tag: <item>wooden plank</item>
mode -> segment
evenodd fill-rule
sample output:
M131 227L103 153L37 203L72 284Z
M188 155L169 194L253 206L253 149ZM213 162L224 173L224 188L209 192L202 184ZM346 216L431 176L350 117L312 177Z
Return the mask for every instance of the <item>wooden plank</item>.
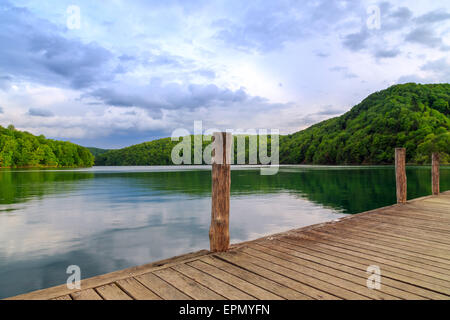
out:
M431 226L426 226L418 224L411 223L408 219L404 219L386 216L378 215L375 212L374 214L362 216L357 218L378 222L389 223L393 227L401 229L399 227L412 228L416 229L424 233L428 232L439 236L446 240L450 236L450 232L444 229Z
M108 300L132 300L132 298L119 288L115 283L111 283L103 286L97 287L96 290L102 297L103 299Z
M303 252L297 248L297 250L291 249L288 244L280 243L277 240L276 243L270 242L262 242L254 247L261 247L269 253L272 254L272 249L280 255L282 254L283 258L290 260L291 259L301 259L299 260L293 260L300 264L303 260L305 265L309 264L314 268L327 272L356 283L366 283L368 277L367 272L357 268L348 266L338 262L333 261L333 257L327 257L331 259L329 260L319 256L315 256L313 251L312 255L309 251ZM426 297L422 296L412 293L417 288L407 284L387 278L382 280L382 291L390 295L404 299L424 300ZM447 297L441 297L445 299Z
M423 269L423 273L438 278L443 279L448 281L450 276L450 271L448 265L441 263L427 260L422 257L418 257L413 255L406 255L405 250L401 253L391 251L390 248L381 249L371 244L364 245L359 240L349 239L343 239L340 237L321 232L311 231L307 234L313 238L310 239L314 240L317 236L324 243L328 243L344 249L354 250L356 252L369 254L375 257L384 258L390 261L401 263L409 267L412 266Z
M256 264L253 262L260 262L256 258L248 257L243 254L239 254L236 252L228 252L226 253L221 253L219 257L242 268L278 283L308 296L314 299L328 299L332 300L343 299L332 294L317 289L299 281L300 278L304 278L301 274L292 272L288 269L284 269L280 272L275 271L283 268L279 268L275 265L264 264L264 262ZM267 266L265 267L260 265L262 264Z
M423 211L416 211L411 209L406 212L392 209L393 210L387 210L383 212L376 214L377 216L379 215L383 216L387 215L391 218L398 218L404 221L409 220L410 223L418 224L422 226L426 226L432 228L436 228L436 227L445 231L450 231L446 224L442 224L450 220L450 219L440 217L435 213L432 215L424 215Z
M275 244L288 249L295 253L296 257L299 254L305 255L309 259L318 258L322 259L322 263L326 263L328 261L339 265L339 268L351 268L359 270L366 273L368 265L352 260L350 260L338 253L328 252L326 250L315 248L310 248L306 246L302 246L298 243L294 244L287 239L281 239L274 241ZM424 297L432 299L448 299L448 296L431 291L414 285L405 281L406 277L393 273L388 270L383 270L382 272L383 282L396 288Z
M81 291L75 292L70 295L71 296L73 300L103 300L102 298L94 289L90 288L91 289L86 289Z
M192 300L192 298L182 292L160 278L155 275L151 273L147 273L136 277L136 279L160 297L165 300Z
M196 300L223 300L224 297L205 287L191 279L185 276L171 268L156 271L153 273L165 281L169 283L187 295L191 297Z
M445 256L450 250L450 245L448 244L437 242L437 239L430 238L428 239L424 239L416 233L412 232L405 232L401 233L401 231L406 231L394 228L390 228L387 226L381 226L380 224L369 222L370 223L352 224L354 223L337 224L333 226L330 226L330 229L334 229L353 234L356 236L362 236L370 238L374 238L391 243L395 243L399 245L410 247L415 247L424 251L435 251L440 256Z
M134 278L130 277L130 278L118 280L116 283L120 288L135 300L161 300L161 298Z
M218 268L208 264L202 260L198 260L187 264L209 274L214 277L223 281L256 298L262 300L282 300L283 298L259 287L251 283L237 277Z
M332 241L323 237L318 236L317 234L307 233L311 237L307 240L314 242L315 245L351 255L360 258L362 258L368 261L372 261L372 264L380 264L387 265L406 271L414 273L414 278L422 279L424 281L435 284L445 286L450 290L450 276L442 272L437 272L429 266L414 262L414 261L398 258L391 256L385 256L377 254L377 252L343 244Z
M450 205L444 205L443 203L439 202L427 202L423 201L425 202L420 202L412 204L411 207L418 211L420 211L431 216L436 217L447 219L450 217Z
M279 296L285 299L298 300L312 300L312 298L308 296L283 285L242 268L224 261L220 259L209 256L201 259L204 262L214 266L228 273L232 274L261 288Z
M421 241L425 239L429 243L433 246L436 245L440 245L449 246L449 244L441 241L443 235L429 231L427 232L423 230L412 227L405 226L401 227L390 223L386 220L378 218L374 219L368 219L364 216L358 216L351 220L346 220L337 222L333 225L338 228L352 228L372 233L373 232L379 232L384 231L383 235L389 237L394 237L403 240Z
M324 292L343 299L349 299L366 300L368 297L344 287L344 281L347 285L350 284L346 281L335 277L332 282L329 282L332 277L324 273L318 272L309 268L306 268L300 265L296 265L285 260L281 261L275 257L271 257L266 254L247 247L242 249L242 252L249 256L251 263L286 276L304 284L319 291L319 296ZM306 291L309 293L312 291Z
M401 210L399 209L386 210L386 212L381 212L391 215L403 217L413 219L418 223L425 222L439 223L446 222L446 223L450 222L450 215L446 214L441 214L436 210L430 210L418 209L415 207L409 207ZM407 206L409 205L404 205Z
M69 296L71 295L66 295L62 296L52 299L53 300L71 300L73 299Z
M386 220L387 221L391 221L398 225L411 225L418 228L433 230L438 233L442 233L444 237L450 235L450 227L445 225L440 222L429 220L424 221L417 218L413 216L404 217L397 214L395 210L387 210L381 213L375 212L369 215L363 217L371 217L378 217Z
M210 250L213 252L220 252L228 250L230 240L229 231L229 219L230 197L231 171L230 163L231 157L231 149L232 137L231 133L221 132L215 132L213 135L212 175L212 188L211 199L212 203L211 220L211 224L209 233L210 241Z
M360 245L376 249L377 251L386 250L393 253L408 256L412 256L420 258L425 262L437 262L441 264L443 268L448 269L450 268L450 256L445 252L438 251L428 247L419 247L418 249L416 244L405 242L398 244L398 242L390 241L386 237L382 237L371 234L367 234L360 231L359 232L351 229L337 228L331 226L326 229L317 229L316 232L322 232L340 237L341 240L344 235L347 240L351 240Z
M429 198L423 201L423 203L428 204L432 204L445 208L449 207L450 205L447 199L440 195L437 197Z
M404 206L395 209L398 211L402 211L407 212L411 209L416 211L417 212L421 212L422 214L426 214L432 217L446 218L450 218L450 212L447 207L448 206L443 206L439 204L433 203L418 202L414 202L412 203L408 203Z
M314 281L315 278L344 289L372 299L387 299L398 300L399 298L385 293L379 290L367 289L366 280L346 274L337 270L314 264L295 257L290 257L278 251L254 245L254 246L243 248L242 251L250 255L304 274L312 280L312 284L316 285L320 290L320 284ZM346 292L344 292L344 299L346 296Z
M315 230L309 231L309 234L313 234L343 245L355 247L365 253L365 249L377 256L385 257L392 260L402 262L406 261L407 264L413 263L413 265L419 266L423 265L425 269L448 275L450 275L450 260L436 258L433 260L429 257L419 253L411 252L403 248L399 250L391 246L383 245L379 245L373 242L363 241L359 238L348 235L344 238L342 233L328 229L324 231L320 230Z
M255 300L254 297L234 287L195 268L185 264L179 264L181 265L174 266L173 269L179 272L192 279L222 296L228 299L235 300Z
M357 221L345 221L345 227L350 227L357 230L368 231L375 235L380 235L401 241L406 241L412 243L416 243L419 245L428 245L434 248L438 248L447 251L450 244L443 240L441 236L436 235L431 232L426 233L421 230L407 227L396 228L386 222L361 219Z
M311 248L330 254L339 256L351 261L355 261L366 266L366 268L371 265L378 265L386 277L387 274L391 278L418 286L447 295L450 295L450 289L441 285L442 280L421 275L401 267L399 268L386 263L382 263L371 258L373 257L365 258L359 257L348 253L344 253L338 248L321 244L310 240L302 239L304 241L298 241L298 239L285 238L282 240L294 244Z

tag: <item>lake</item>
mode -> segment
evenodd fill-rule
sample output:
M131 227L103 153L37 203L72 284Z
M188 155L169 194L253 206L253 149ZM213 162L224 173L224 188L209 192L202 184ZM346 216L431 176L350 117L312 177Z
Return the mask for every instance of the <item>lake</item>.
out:
M78 265L84 278L150 262L197 250L209 248L209 232L211 204L211 172L208 166L190 167L99 167L71 170L0 170L0 298L6 297L65 283L68 276L65 271L69 265ZM230 237L232 243L253 239L274 233L339 218L343 216L392 204L396 201L394 168L390 166L341 167L315 166L281 166L277 175L262 176L257 167L233 167L231 177ZM429 194L431 189L430 167L407 167L409 199ZM441 167L441 191L450 189L450 167Z

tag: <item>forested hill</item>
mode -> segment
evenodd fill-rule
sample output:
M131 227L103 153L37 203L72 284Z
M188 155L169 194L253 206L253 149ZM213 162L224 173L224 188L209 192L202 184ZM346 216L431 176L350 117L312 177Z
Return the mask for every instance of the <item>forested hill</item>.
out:
M16 129L11 125L6 128L0 126L0 167L10 167L14 168L19 167L89 167L93 165L94 161L94 157L87 148L68 142L59 141L47 139L43 136L35 136L27 132L23 132Z
M387 89L372 94L345 114L319 123L304 130L288 136L284 139L280 149L280 158L283 163L347 164L392 164L394 160L394 147L405 147L407 151L407 162L414 163L428 163L432 151L439 151L442 155L442 161L448 163L450 159L450 84L430 84L424 85L410 83L391 86Z
M392 164L394 160L394 147L407 147L407 162L412 163L428 163L432 151L440 151L443 163L450 163L450 84L434 84L424 85L409 83L394 86L372 94L342 116L326 120L293 134L280 137L280 163L287 164ZM112 150L96 156L96 165L171 165L171 149L179 142L172 142L169 137L117 150Z

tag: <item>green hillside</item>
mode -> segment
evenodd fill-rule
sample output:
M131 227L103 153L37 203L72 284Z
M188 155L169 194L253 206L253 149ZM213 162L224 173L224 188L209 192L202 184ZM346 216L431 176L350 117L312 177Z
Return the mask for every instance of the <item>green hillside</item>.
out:
M280 137L280 164L392 164L394 159L394 147L406 147L408 163L429 163L431 151L440 151L443 163L450 163L450 84L434 84L424 85L409 83L394 86L372 94L345 114L316 124L306 129L290 135ZM111 150L96 157L96 165L171 165L171 149L179 142L172 142L169 137L117 150Z
M171 149L179 142L172 142L170 138L161 139L143 143L121 149L110 150L95 157L95 165L104 165L108 166L123 165L172 165L171 156Z
M87 148L68 142L46 139L43 135L35 136L29 133L16 130L11 124L8 128L0 127L0 167L10 167L14 168L19 167L89 167L93 165L94 161L94 157Z
M405 147L407 151L407 161L415 163L429 162L430 152L437 151L442 152L442 161L450 162L450 84L434 84L424 85L409 83L394 86L372 94L345 114L341 116L321 122L307 129L288 136L284 139L280 149L280 157L283 163L345 164L392 164L394 160L394 147Z
M95 157L101 154L105 153L111 149L105 149L93 147L87 147L87 149L91 152L94 157Z

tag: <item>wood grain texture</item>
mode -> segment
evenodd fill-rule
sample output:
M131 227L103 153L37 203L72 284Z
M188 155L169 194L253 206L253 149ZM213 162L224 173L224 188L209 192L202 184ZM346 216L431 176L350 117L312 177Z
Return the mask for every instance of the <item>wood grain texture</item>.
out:
M133 299L114 283L113 283L106 285L96 288L96 291L101 295L103 299L108 300L131 300Z
M440 189L440 185L439 187L440 182L439 171L439 166L440 158L439 153L433 153L432 156L432 194L435 195L439 195Z
M103 300L101 296L93 289L84 289L86 290L79 291L71 294L72 299L75 300Z
M232 137L230 133L221 132L221 133L216 132L213 136L213 142L215 146L213 150L212 167L212 200L211 223L209 234L210 242L210 250L213 252L222 252L228 250L230 241L229 228L230 193L231 177L230 166Z
M405 163L406 159L406 148L395 148L395 161L396 183L396 187L397 203L406 203L407 199L407 188L406 167Z
M161 300L161 298L134 278L129 278L125 279L117 280L116 284L125 292L134 299L139 300Z

